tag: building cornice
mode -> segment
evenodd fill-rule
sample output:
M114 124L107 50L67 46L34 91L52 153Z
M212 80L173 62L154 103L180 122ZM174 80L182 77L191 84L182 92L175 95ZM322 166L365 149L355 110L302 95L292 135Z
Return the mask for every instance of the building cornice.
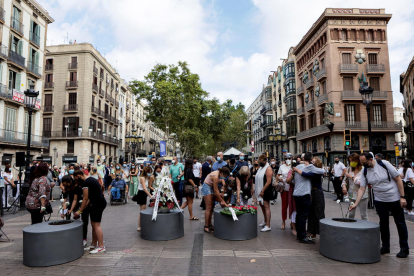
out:
M404 74L403 79L403 85L406 85L410 78L409 76L411 75L411 71L413 70L414 64L414 56L410 63L406 71L406 72L402 73Z
M35 12L43 18L44 18L47 23L49 24L54 22L55 21L43 7L35 0L24 0L26 4L32 8Z

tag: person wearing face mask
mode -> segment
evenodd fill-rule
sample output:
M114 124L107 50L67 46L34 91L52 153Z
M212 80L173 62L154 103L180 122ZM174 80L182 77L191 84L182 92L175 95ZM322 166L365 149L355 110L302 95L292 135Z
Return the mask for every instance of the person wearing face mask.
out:
M102 164L100 160L97 160L97 164L96 168L98 173L103 181L104 179L105 181L105 169L106 169L104 165ZM105 183L104 184L105 186Z
M293 197L293 187L287 181L288 176L292 169L291 165L292 161L291 159L292 157L290 153L286 153L285 160L279 168L279 170L277 173L277 180L283 184L284 188L281 194L281 200L282 206L281 210L282 216L282 223L281 230L285 230L286 225L285 222L287 219L288 209L289 207L289 219L291 219L291 224L290 224L293 234L296 235L296 224L295 226L296 218L296 212L295 203Z
M149 180L148 183L148 189L151 195L153 195L157 188L160 180L160 176L162 179L162 170L160 166L158 165L157 164L154 168L154 174L151 175ZM150 202L154 200L153 196L150 200ZM158 183L157 181L158 179Z
M248 166L244 166L240 168L240 169L236 174L235 179L236 177L237 193L237 205L240 205L242 202L242 205L248 205L248 201L252 196L254 192L251 181L249 181L251 175Z
M276 176L279 170L279 165L276 164L276 162L275 158L272 157L270 160L270 166L272 169L274 175ZM276 192L276 197L275 199L270 201L272 205L277 202L278 192Z
M374 200L375 208L379 217L379 221L382 245L381 250L381 254L390 253L390 239L389 222L390 212L393 217L397 228L399 237L400 251L396 256L400 258L405 258L409 256L408 235L407 226L406 226L403 208L407 205L403 183L397 170L387 161L374 160L373 154L367 152L363 152L360 157L360 161L363 166L362 175L360 179L360 186L355 204L349 206L349 211L354 210L360 203L364 195L367 185L371 184L374 194Z
M355 203L357 198L358 192L360 188L360 179L362 175L362 166L360 162L360 157L358 153L353 153L348 157L348 161L350 165L345 175L345 178L342 183L342 190L344 194L349 197L350 202ZM359 205L361 220L368 220L367 208L368 206L368 189L366 189ZM350 218L354 218L356 210L355 209L348 213ZM349 187L347 187L346 179L347 181L348 179Z
M213 164L212 169L213 172L227 165L227 164L224 160L224 156L222 152L218 152L217 155L217 161Z
M200 179L202 172L202 164L198 162L197 158L195 156L193 159L193 169L194 179L193 179L196 186L195 191L197 200L199 198L198 196L200 183Z
M257 171L255 178L255 193L258 201L263 213L264 218L263 222L258 225L262 227L261 232L271 231L270 223L271 217L270 202L272 195L272 182L273 172L271 168L267 162L267 154L261 154L258 161L260 167Z
M252 167L251 161L248 161L248 164L249 170L252 169L253 165Z
M333 183L335 192L337 196L337 198L333 200L336 201L339 199L342 203L343 201L343 197L344 195L342 191L341 185L345 174L347 169L346 169L345 165L341 162L340 161L338 157L335 157L334 161L335 163L332 172L334 176L334 180Z
M103 191L105 190L104 183L104 182L102 178L98 172L97 168L94 166L91 167L90 177L92 177L96 179L96 181L97 179L102 188L102 192Z
M255 178L257 171L259 168L258 160L255 160L253 164L253 166L250 171L251 173L251 177L250 181L252 182L253 191L255 191ZM257 205L257 199L255 193L253 193L253 198L252 203L253 205Z
M149 186L149 182L151 178L153 170L152 168L147 166L148 167L145 167L140 176L138 190L138 194L137 204L140 205L140 210L138 222L138 226L137 231L141 231L140 218L140 214L142 210L146 209L147 197L151 197L151 195L148 188Z
M239 159L236 163L236 165L237 165L239 169L244 166L248 166L248 162L245 159L245 155L244 153L240 153L239 155Z
M410 216L414 216L414 211L413 213L412 209L414 194L414 175L411 164L413 164L412 163L411 159L407 159L403 161L402 167L397 171L401 174L400 175L403 180L404 188L406 196L407 205L405 209L404 208L404 213L408 214Z
M130 192L130 196L134 196L138 191L138 175L139 171L137 165L138 164L133 163L132 165L131 163L131 168L129 172L130 184L129 190Z
M124 179L128 186L130 185L130 177L129 175L131 167L129 163L128 165L125 161L122 166L122 170L124 171L125 175L126 175Z
M48 173L48 165L45 163L41 163L30 177L32 178L32 183L29 190L26 200L25 205L27 209L31 214L31 220L32 224L42 223L45 211L46 211L46 206L48 206L49 202L50 187L49 182L46 177Z
M184 171L184 167L182 163L179 163L177 157L173 157L172 164L170 167L169 173L169 177L172 179L174 191L178 202L182 205L183 195L183 186L184 176L183 178Z
M9 200L11 196L12 198L12 193L13 189L17 186L14 183L13 178L13 174L11 168L12 167L8 164L7 164L4 171L1 175L4 179L5 190L3 189L2 197L3 203L3 208L9 208L12 202L13 201ZM8 201L7 203L6 205L6 201ZM7 197L6 195L7 193Z
M157 161L157 159L155 156L151 158L151 164L150 165L153 171L154 171L155 167L157 164L156 165Z
M125 196L129 195L128 194L128 187L124 179L123 179L119 176L115 176L117 177L113 180L108 188L108 196L109 196L111 192L112 196L112 199L116 200L120 200L121 196L121 188L125 189Z

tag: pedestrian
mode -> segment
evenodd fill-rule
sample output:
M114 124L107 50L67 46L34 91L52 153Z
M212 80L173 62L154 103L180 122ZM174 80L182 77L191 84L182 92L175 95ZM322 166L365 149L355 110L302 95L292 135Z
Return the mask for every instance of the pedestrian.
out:
M199 198L198 193L199 195L200 178L202 174L202 167L201 162L200 164L195 156L193 159L193 166L194 182L196 186L195 191L197 200Z
M103 241L103 233L101 228L102 214L106 207L107 203L103 194L101 186L97 180L92 177L88 177L84 174L82 170L76 170L73 175L75 180L80 187L82 187L82 192L83 198L81 206L79 210L75 212L74 217L76 219L80 217L88 206L89 207L91 224L92 226L92 242L89 248L91 254L102 253L106 251Z
M360 157L360 161L364 168L360 180L360 187L356 201L354 205L350 205L349 210L350 212L359 205L364 194L367 185L371 184L374 194L374 203L380 222L381 242L382 240L381 254L390 253L390 243L389 220L390 213L393 217L397 228L399 237L400 251L396 256L400 258L405 258L409 255L408 236L407 227L405 221L403 208L407 205L406 197L402 181L399 173L388 161L382 160L374 160L374 155L368 152L363 152Z
M258 225L262 227L261 232L271 231L270 223L271 217L270 202L272 195L272 184L273 172L271 168L267 162L267 154L263 154L259 156L258 163L260 167L257 171L255 178L255 192L257 200L262 210L264 218L263 222Z
M344 194L343 194L341 186L343 179L344 176L346 172L346 168L344 164L341 161L340 163L339 157L335 157L334 162L335 162L334 167L332 171L334 178L333 183L335 192L337 196L337 198L333 200L336 201L339 199L342 203L343 202L343 198Z
M282 217L282 223L281 230L285 230L288 211L289 208L289 218L291 221L290 227L294 235L297 235L296 228L296 210L293 195L294 186L287 183L287 181L289 174L292 175L292 157L290 153L285 155L285 159L282 163L277 174L277 180L284 185L283 192L281 193L282 209L281 207Z
M70 219L70 215L75 213L73 211L79 210L81 206L83 199L83 192L82 187L79 186L77 182L71 177L67 175L62 178L62 184L65 188L68 194L68 199L69 205L63 204L63 210L67 210L66 214ZM87 238L89 219L89 207L86 207L81 215L81 219L83 223L83 246L85 247L87 244ZM61 211L61 217L64 218L65 216L65 211Z
M273 174L276 177L278 173L279 169L279 165L276 164L276 162L275 158L272 157L270 161L270 167L272 168ZM276 197L275 199L270 201L271 204L273 205L277 202L278 192L276 192Z
M128 187L130 186L130 178L129 174L131 167L131 165L126 163L125 161L122 166L122 170L123 170L125 175L124 179Z
M217 159L216 157L217 161L212 165L212 171L215 171L227 165L228 164L224 161L224 157L222 152L218 152L217 155Z
M221 207L228 207L220 193L219 186L224 185L224 180L230 175L230 171L226 168L221 168L217 170L208 174L204 181L202 188L202 192L206 206L205 217L205 221L204 232L209 233L214 233L214 228L212 224L212 217L214 205L214 201L220 202Z
M4 179L5 190L3 192L2 199L3 204L3 208L9 208L10 206L11 200L13 196L13 190L16 186L14 183L13 178L13 174L11 168L11 167L8 163L5 167L4 171L1 175ZM7 197L6 195L7 192Z
M121 166L118 162L115 166L115 167L114 171L112 175L112 179L115 179L118 175L121 179L125 179L124 180L128 178L128 174L124 171L124 168L121 168Z
M134 196L138 191L138 175L139 171L136 164L134 163L132 164L131 165L131 169L129 173L130 179L130 186L129 188L130 192L130 196Z
M185 163L184 172L184 195L186 198L186 202L181 205L181 209L183 209L188 206L188 208L190 216L190 220L199 220L199 218L195 217L193 214L193 207L194 193L196 186L195 182L194 181L195 175L194 177L193 168L194 164L192 159L186 159Z
M360 181L362 174L362 165L360 162L360 157L358 153L353 153L348 157L348 161L350 165L345 174L345 177L342 183L342 188L344 195L347 195L351 203L355 204L360 186ZM367 206L368 208L368 189L365 189L364 195L361 199L359 206L361 219L368 221ZM354 218L355 216L356 209L349 212L349 218ZM347 187L346 179L348 182L350 187Z
M249 164L245 159L245 154L241 152L239 155L239 159L236 163L236 164L238 167L240 171L241 167L245 166L249 166Z
M249 159L248 164L249 169L252 169L253 166L252 165L250 160Z
M202 172L200 180L201 182L201 187L202 187L207 176L208 175L210 174L212 169L213 157L211 156L207 156L206 160L202 166ZM200 207L204 210L206 210L206 208L204 200L204 196L201 192L202 196L202 201L200 205Z
M412 210L413 201L414 195L414 175L411 164L413 164L412 163L411 159L407 159L403 161L402 168L398 170L403 181L404 189L406 197L407 205L405 209L404 208L404 213L413 216L414 214Z
M257 171L259 168L258 160L255 160L253 163L253 167L251 169L251 179L253 190L255 190L255 178ZM252 203L253 205L257 205L257 199L255 194L254 192L252 198L253 196Z
M151 177L153 170L151 167L148 166L144 168L144 169L140 176L138 190L138 196L137 203L140 207L140 212L146 209L147 197L151 197L151 195L148 189L149 185L149 181ZM138 226L137 231L141 231L140 217L140 213L139 212Z
M25 205L27 209L31 214L31 222L33 226L33 224L42 223L43 219L46 209L49 203L50 193L50 186L48 181L46 177L49 171L47 163L40 163L36 168L31 176L31 183L29 191L27 196Z
M230 154L229 159L229 164L225 165L224 167L228 168L230 172L229 176L225 182L225 195L224 200L229 204L229 200L232 205L236 205L237 200L237 196L236 183L235 177L240 168L236 165L236 161L235 156L234 154Z
M248 201L252 196L253 192L254 194L253 186L251 181L249 181L251 175L248 166L242 166L235 176L236 180L237 190L237 205L240 205L242 202L242 205L248 205Z
M60 173L58 168L55 164L53 167L53 169L52 173L55 184L56 186L56 183L60 185L59 177ZM53 197L53 189L52 187L50 195L51 194L50 202L54 202Z
M307 231L310 235L308 237L309 241L315 239L317 234L319 234L319 221L325 217L325 202L322 187L323 176L324 172L321 159L315 156L312 160L312 164L317 168L323 169L319 173L311 172L303 172L299 169L295 168L292 169L303 176L311 179L311 204L308 219L308 226Z
M173 184L174 192L178 202L182 205L183 195L183 186L184 176L183 178L184 167L180 162L179 164L178 159L177 157L173 157L172 164L170 167L169 176L172 180Z
M100 176L103 182L103 183L106 190L106 178L105 180L106 169L104 165L102 164L100 160L97 160L97 164L96 168L98 173Z
M89 171L87 166L85 165L87 164L83 165L82 166L83 171L87 177L88 175L89 177Z
M323 169L317 168L312 164L312 153L306 152L303 158L304 163L298 165L291 170L295 171L293 175L295 183L295 186L293 194L297 211L296 220L297 238L300 243L312 244L316 243L308 238L307 239L306 232L306 222L308 218L311 207L311 178L303 177L298 171L305 172L311 172L323 175ZM288 183L291 182L292 179L288 179Z

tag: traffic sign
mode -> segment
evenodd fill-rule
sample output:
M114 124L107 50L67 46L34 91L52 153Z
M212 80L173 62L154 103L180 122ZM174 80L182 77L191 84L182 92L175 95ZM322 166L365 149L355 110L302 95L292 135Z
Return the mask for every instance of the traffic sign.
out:
M251 145L254 146L255 145L254 141L251 141Z
M255 149L253 146L251 149L252 154L253 152L254 154Z

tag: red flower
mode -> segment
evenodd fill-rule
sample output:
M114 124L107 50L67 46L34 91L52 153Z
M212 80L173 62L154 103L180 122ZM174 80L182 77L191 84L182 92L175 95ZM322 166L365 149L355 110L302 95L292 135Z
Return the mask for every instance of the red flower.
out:
M154 202L151 202L150 207L153 207L154 206Z

